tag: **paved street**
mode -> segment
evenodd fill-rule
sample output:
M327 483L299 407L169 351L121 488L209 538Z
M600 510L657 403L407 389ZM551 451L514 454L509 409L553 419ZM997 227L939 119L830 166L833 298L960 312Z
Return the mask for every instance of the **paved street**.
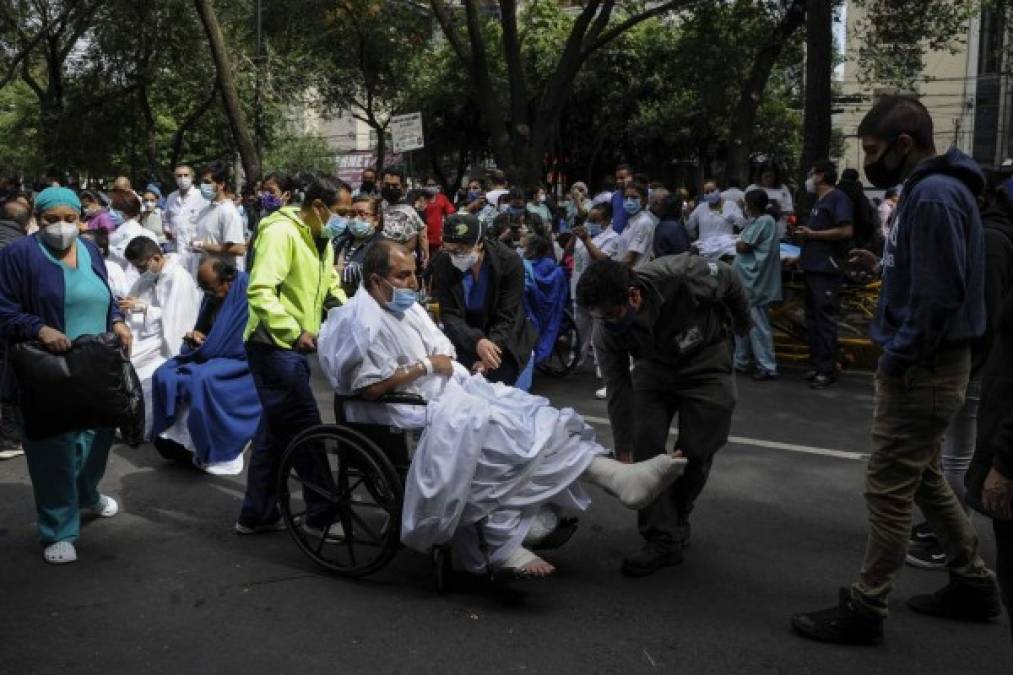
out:
M732 444L721 452L694 519L694 539L684 564L639 581L623 578L618 571L622 556L639 545L634 516L600 494L569 546L548 556L561 570L555 579L490 590L478 584L441 597L434 592L428 559L405 550L384 572L354 583L318 573L284 533L241 538L231 532L242 494L243 478L216 478L164 463L151 448L115 447L103 489L121 500L125 513L112 520L87 524L79 545L80 563L64 567L46 567L34 538L31 490L23 458L0 463L0 673L548 673L853 673L996 674L1013 672L1006 625L965 625L920 617L903 608L903 599L945 583L945 574L905 569L897 589L885 647L845 648L807 643L789 634L788 614L834 603L838 586L849 583L860 563L866 529L861 487L871 407L871 378L860 374L845 376L838 388L812 393L791 371L782 381L760 384L742 379ZM572 406L592 418L605 418L604 403L593 400L594 378L584 373L565 380L539 382L538 390L561 406ZM993 555L991 534L978 519L988 557ZM323 411L330 417L329 394L318 386ZM607 425L597 424L606 445L610 442Z

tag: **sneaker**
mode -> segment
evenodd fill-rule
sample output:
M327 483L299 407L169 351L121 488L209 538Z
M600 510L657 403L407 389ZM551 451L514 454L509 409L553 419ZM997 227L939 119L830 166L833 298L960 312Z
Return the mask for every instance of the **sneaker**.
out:
M760 382L765 381L769 381L778 379L777 373L769 371L762 369L758 369L752 376L752 380Z
M66 541L60 541L47 546L44 550L44 559L47 563L54 564L64 564L76 562L77 558L76 550L72 542Z
M839 604L826 610L796 614L791 617L791 626L796 633L806 638L822 642L855 645L877 645L883 641L883 618L858 604L853 600L849 589L842 587L839 591Z
M607 396L607 387L603 387L595 391L594 397L598 400L606 400Z
M825 389L834 384L837 379L835 375L829 374L818 374L810 381L810 388L820 390Z
M15 458L24 455L23 449L13 448L6 448L0 451L0 460L6 460Z
M915 596L908 600L908 607L919 613L942 618L975 622L986 622L998 618L1001 614L999 596L995 581L992 577L976 580L962 579L951 574L949 584L934 593Z
M327 539L344 539L344 531L341 522L335 522L328 527L327 534ZM325 536L323 529L308 524L305 521L302 525L302 531L311 537L319 539Z
M118 503L111 497L101 494L97 503L87 509L97 517L110 518L116 515L119 511Z
M938 543L938 539L935 533L927 522L922 522L913 527L909 537L910 544Z
M255 525L246 525L239 521L235 522L234 529L235 533L239 535L249 535L265 533L277 532L286 530L286 526L284 521L280 519L270 523L266 523Z
M947 559L946 554L939 543L935 541L930 541L922 543L909 545L905 560L907 564L917 568L929 570L937 570L945 568Z
M674 566L683 563L683 555L680 548L671 548L652 542L647 542L639 552L625 558L622 563L621 572L626 577L644 577L652 574L663 567Z

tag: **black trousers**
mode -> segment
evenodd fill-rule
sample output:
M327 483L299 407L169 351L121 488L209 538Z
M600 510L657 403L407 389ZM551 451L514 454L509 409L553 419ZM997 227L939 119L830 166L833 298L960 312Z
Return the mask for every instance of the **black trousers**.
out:
M1013 521L999 521L993 520L993 526L997 550L997 557L995 567L1003 601L1006 607L1011 630L1011 639L1013 639Z
M837 319L840 307L839 293L842 281L841 275L837 274L806 272L805 319L808 337L811 364L818 374L831 374L835 372L839 349Z
M722 343L695 357L694 366L688 369L675 369L647 360L638 360L632 375L634 392L635 424L634 460L643 461L666 451L670 426L674 417L678 415L678 438L674 444L688 459L685 473L653 503L638 513L638 530L645 540L661 547L679 546L688 536L688 517L707 482L714 455L727 442L736 400L736 391L732 372L731 347Z

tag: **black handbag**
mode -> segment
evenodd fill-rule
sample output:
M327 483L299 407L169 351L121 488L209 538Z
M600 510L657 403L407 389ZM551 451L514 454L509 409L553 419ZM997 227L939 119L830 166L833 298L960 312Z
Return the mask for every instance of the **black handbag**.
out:
M19 402L26 436L30 439L40 439L63 433L103 428L119 428L124 441L132 446L143 442L144 418L144 402L140 382L123 348L121 340L112 332L96 335L85 335L74 340L69 351L62 354L51 353L38 342L21 342L9 347L8 361L16 379Z

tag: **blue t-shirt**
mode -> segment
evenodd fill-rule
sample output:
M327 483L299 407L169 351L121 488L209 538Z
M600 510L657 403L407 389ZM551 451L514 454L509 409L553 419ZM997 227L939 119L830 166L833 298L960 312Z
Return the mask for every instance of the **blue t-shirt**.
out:
M86 246L77 244L77 266L73 268L55 258L39 240L39 245L46 257L62 267L65 288L64 295L64 333L71 341L83 335L96 335L106 332L109 307L111 296L107 285L92 269L91 256Z
M802 243L799 263L802 270L807 272L830 273L840 273L842 264L847 253L849 240L828 241L818 240L807 240ZM849 197L840 189L833 189L816 202L811 212L807 227L814 231L825 231L853 222L853 206Z
M462 280L466 311L465 318L468 325L484 331L483 318L490 278L490 266L488 261L483 261L477 280L469 270L465 273Z
M653 251L655 258L684 253L690 250L690 239L685 227L681 220L668 219L660 221L655 229L653 244Z

